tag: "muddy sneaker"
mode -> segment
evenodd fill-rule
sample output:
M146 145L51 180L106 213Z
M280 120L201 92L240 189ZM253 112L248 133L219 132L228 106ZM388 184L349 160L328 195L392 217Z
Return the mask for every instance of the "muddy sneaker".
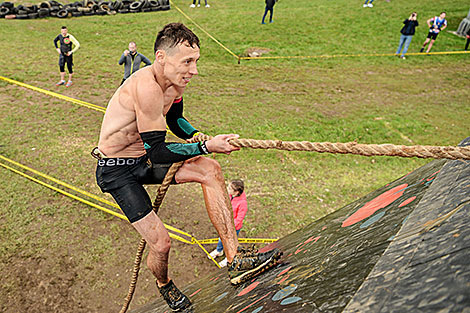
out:
M262 273L276 264L277 260L279 260L283 253L278 249L276 248L272 250L267 252L261 253L253 251L242 251L237 253L232 262L227 264L228 268L228 272L231 284L236 285L240 284Z
M157 286L161 294L165 300L172 311L177 312L190 312L191 304L190 300L177 288L170 279L170 282L161 288Z

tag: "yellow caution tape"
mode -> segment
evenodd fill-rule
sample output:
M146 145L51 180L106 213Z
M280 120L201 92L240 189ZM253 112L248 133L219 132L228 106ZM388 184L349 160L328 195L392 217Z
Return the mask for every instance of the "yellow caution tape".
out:
M85 107L93 109L100 112L104 113L106 112L106 108L80 100L68 97L57 93L42 89L38 87L32 86L18 81L1 76L0 75L0 80L3 80L12 84L13 84L26 88L43 93L44 94L58 98L67 101L78 104ZM169 128L167 125L167 132L177 137Z
M51 96L64 100L75 103L85 107L99 111L104 113L106 110L106 108L96 105L80 100L76 99L63 95L37 87L26 84L18 81L1 76L0 75L0 80L3 80L9 83L18 85L22 87L26 88Z
M239 56L238 56L225 46L221 43L214 37L211 35L198 24L186 14L178 7L174 4L174 2L170 0L171 6L175 8L177 10L184 16L189 20L197 27L202 31L215 42L230 54L236 58L239 59Z
M29 175L15 169L1 162L0 161L0 166L20 175L37 183L69 197L122 219L128 221L127 217L121 214L70 193L37 179ZM22 164L1 155L0 154L0 159L8 162L27 171L31 172L39 176L49 180L57 184L67 188L100 202L119 209L118 205L105 199L78 188L48 175L40 172ZM214 238L202 240L198 240L193 236L170 225L164 224L164 225L168 230L190 238L190 240L184 238L178 235L169 232L169 237L187 244L197 244L212 260L220 269L219 264L212 258L208 252L201 244L214 244L218 242L218 238ZM237 240L241 243L268 243L276 241L278 239L248 238L240 238Z
M397 56L397 54L391 53L375 54L353 54L331 55L324 55L302 56L275 56L245 57L241 57L238 59L243 60L268 59L289 59L312 58L330 58L351 57L355 57L378 56ZM438 55L459 54L465 54L470 53L470 51L441 51L443 52L415 53L407 53L406 55Z
M379 53L371 54L359 54L337 55L324 55L302 56L274 56L246 57L242 57L237 55L221 43L213 36L192 19L170 0L171 5L185 17L190 21L210 38L230 54L234 57L238 59L238 64L242 60L278 59L290 59L313 58L328 58L351 57L378 56L397 56L397 54L391 53L377 54ZM470 53L470 51L442 51L444 52L414 53L408 53L405 55L438 55L459 54L463 54Z
M69 193L51 185L41 181L31 176L21 172L0 162L0 166L1 166L22 176L31 180L35 182L51 189L62 194L79 201L96 208L125 220L127 220L127 218L123 215L98 205ZM7 159L2 156L0 156L0 158L5 159Z
M238 242L241 243L271 243L277 241L278 239L258 238L238 238ZM200 240L199 242L202 244L214 244L218 243L219 238L212 238L210 239Z

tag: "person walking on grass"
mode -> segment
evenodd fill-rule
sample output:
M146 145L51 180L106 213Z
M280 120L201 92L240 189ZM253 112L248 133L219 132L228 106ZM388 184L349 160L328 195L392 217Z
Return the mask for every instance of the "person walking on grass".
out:
M125 50L118 61L119 65L124 65L124 76L121 82L121 86L127 78L139 69L142 62L147 66L151 65L151 61L146 57L140 53L137 52L137 47L135 42L130 42L128 46L128 50Z
M425 53L429 53L439 33L447 27L446 12L441 12L441 14L430 19L427 22L429 29L428 35L421 49L420 48L420 52L423 52L427 44L429 43L429 45Z
M196 0L193 0L193 2L190 6L191 8L195 8L196 6ZM207 8L211 7L210 6L207 1L208 0L205 0L205 7ZM200 4L201 0L198 0L197 8L198 7L200 7Z
M243 221L245 217L248 210L247 203L246 195L244 191L244 184L242 180L236 179L238 180L233 180L228 184L227 190L231 200L232 209L233 211L234 223L237 236L238 236L240 232L243 225ZM210 255L214 259L219 256L223 256L223 243L219 237L218 243L216 249L211 252ZM227 264L227 258L226 258L220 262L218 266L225 267Z
M372 8L373 6L372 2L375 0L365 0L364 4L363 5L364 9L365 7L369 7Z
M64 85L69 88L72 84L73 68L73 54L79 49L80 45L78 41L75 37L68 33L68 30L66 26L62 26L60 34L54 39L54 43L56 50L59 54L60 81L56 83L57 86ZM69 73L69 78L66 84L65 80L65 64L67 64L67 68ZM61 44L59 49L58 42Z
M96 180L102 191L110 193L133 226L145 240L149 248L147 264L156 279L157 288L172 311L180 311L191 307L191 300L175 286L168 273L168 263L171 244L169 234L162 221L152 207L152 202L143 184L161 184L172 163L184 162L175 174L172 183L177 184L196 182L201 184L207 212L210 219L223 243L225 253L228 263L228 273L231 284L238 285L274 266L283 253L277 248L263 253L239 250L238 243L231 206L220 164L216 160L202 156L212 153L220 153L229 154L240 149L230 144L230 139L239 137L234 134L218 135L209 140L196 142L200 133L183 117L183 94L191 79L198 74L197 65L200 55L199 38L182 23L169 23L157 35L154 46L155 60L153 64L142 69L130 76L122 86L118 88L109 103L102 123L98 146L91 153L97 159ZM165 142L167 125L171 132L188 143Z
M266 3L265 10L264 15L263 15L261 24L266 24L265 22L265 18L269 10L270 14L269 23L273 23L273 12L274 6L276 2L276 0L265 0L265 5Z
M420 25L419 24L417 20L417 13L413 12L408 19L407 19L402 23L405 24L401 30L401 35L398 47L396 54L399 55L403 46L403 50L400 57L402 59L406 59L405 54L406 54L410 44L412 40L412 38L415 33L415 28Z

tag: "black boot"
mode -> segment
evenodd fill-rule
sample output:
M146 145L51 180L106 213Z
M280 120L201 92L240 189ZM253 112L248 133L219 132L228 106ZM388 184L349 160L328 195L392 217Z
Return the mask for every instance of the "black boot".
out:
M174 284L171 279L170 282L162 287L158 287L158 283L157 285L158 289L172 311L177 312L183 312L191 307L191 303L188 297L185 296Z

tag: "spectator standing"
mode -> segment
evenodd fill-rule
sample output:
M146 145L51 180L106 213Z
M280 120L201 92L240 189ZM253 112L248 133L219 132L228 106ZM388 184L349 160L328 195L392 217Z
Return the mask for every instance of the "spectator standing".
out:
M124 81L140 68L140 64L143 62L146 66L151 65L151 61L146 57L140 53L137 52L137 47L135 42L130 42L128 46L128 50L125 50L121 56L118 63L120 65L124 64L124 76L121 82L121 86L124 82Z
M191 8L195 8L196 6L196 0L193 0L193 2L190 6ZM207 1L208 0L205 0L205 7L207 8L211 7L210 6ZM198 7L200 7L200 4L201 0L198 0L197 8Z
M238 179L231 181L227 188L228 193L230 197L233 213L235 229L238 236L243 225L243 221L246 215L248 209L246 195L244 191L244 182ZM215 258L219 256L223 256L223 245L221 240L219 239L216 249L211 252L210 257ZM220 267L225 267L227 264L227 260L226 258L219 263Z
M423 52L425 47L429 43L426 53L429 53L439 33L447 27L446 12L441 12L441 14L432 18L426 21L429 27L429 32L427 37L420 51L421 52Z
M405 24L401 30L401 35L399 45L396 54L399 55L402 48L403 46L403 50L402 53L400 57L401 59L405 59L405 54L406 54L410 44L412 40L412 38L415 33L415 27L419 26L419 24L417 20L417 13L413 12L408 19L407 19L402 23Z
M55 84L58 86L65 84L67 88L68 87L72 86L73 66L73 53L79 49L80 45L78 41L75 37L68 33L68 30L66 26L61 26L61 33L54 39L54 43L56 50L59 54L60 81ZM67 64L67 68L69 73L69 78L66 84L65 80L65 64ZM58 42L61 44L59 49Z
M264 14L262 18L262 24L266 24L264 21L268 11L270 12L270 16L269 23L273 23L273 9L276 2L276 0L265 0L265 3L266 5Z
M373 5L372 2L375 0L365 0L364 5L363 3L363 7L371 7L372 9Z

